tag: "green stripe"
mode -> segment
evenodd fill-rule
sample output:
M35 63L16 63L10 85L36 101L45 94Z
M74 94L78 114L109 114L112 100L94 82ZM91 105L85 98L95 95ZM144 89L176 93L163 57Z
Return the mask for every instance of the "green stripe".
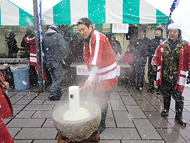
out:
M70 0L64 0L64 1L62 0L62 1L58 3L58 4L53 7L53 12L54 24L60 25L71 24L71 20L70 7Z
M88 18L90 18L93 24L98 24L105 23L105 11L106 7L105 0L88 0Z
M95 24L95 29L102 32L103 26L103 24Z
M19 26L33 26L34 25L33 21L34 19L32 15L20 8L19 9Z
M157 9L156 11L157 23L168 23L168 18L170 18L163 13Z
M140 19L139 16L140 0L134 0L126 1L128 0L123 0L123 23L138 24L139 24Z

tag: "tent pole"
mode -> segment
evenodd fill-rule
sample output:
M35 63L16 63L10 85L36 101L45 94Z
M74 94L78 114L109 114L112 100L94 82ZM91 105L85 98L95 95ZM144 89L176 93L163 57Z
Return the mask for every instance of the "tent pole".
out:
M40 46L39 27L39 23L38 8L38 3L37 5L38 1L37 3L38 0L33 0L33 6L34 20L34 24L35 32L34 30L35 36L36 49L37 53L36 52L37 56L37 66L38 78L39 92L43 92L43 82L42 67L42 62L41 51Z

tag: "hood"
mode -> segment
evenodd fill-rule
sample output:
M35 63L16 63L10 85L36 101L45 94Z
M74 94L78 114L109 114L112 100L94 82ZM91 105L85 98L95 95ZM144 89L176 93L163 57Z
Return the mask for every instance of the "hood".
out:
M56 31L52 29L48 29L48 30L45 34L45 36L50 36L56 33Z

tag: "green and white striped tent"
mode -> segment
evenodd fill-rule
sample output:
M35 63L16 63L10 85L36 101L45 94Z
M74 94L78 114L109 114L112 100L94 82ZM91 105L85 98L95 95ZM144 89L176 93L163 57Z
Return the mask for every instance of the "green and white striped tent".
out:
M28 26L33 25L33 15L30 14L21 8L20 8L7 0L0 0L0 25L4 25L19 26Z
M77 20L82 17L89 17L94 24L115 23L120 23L120 24L124 23L133 24L145 24L168 23L168 16L167 16L144 0L63 0L42 14L43 25L57 24L58 25L65 25L76 24ZM33 16L17 6L13 4L7 0L0 0L1 2L0 21L0 25L11 25L26 26L30 26L33 21Z

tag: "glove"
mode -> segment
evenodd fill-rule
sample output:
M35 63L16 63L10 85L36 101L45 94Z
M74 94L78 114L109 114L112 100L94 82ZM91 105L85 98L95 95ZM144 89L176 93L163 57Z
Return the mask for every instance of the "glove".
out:
M152 68L155 73L157 70L157 66L153 65Z
M190 72L189 70L186 82L186 84L190 84Z

